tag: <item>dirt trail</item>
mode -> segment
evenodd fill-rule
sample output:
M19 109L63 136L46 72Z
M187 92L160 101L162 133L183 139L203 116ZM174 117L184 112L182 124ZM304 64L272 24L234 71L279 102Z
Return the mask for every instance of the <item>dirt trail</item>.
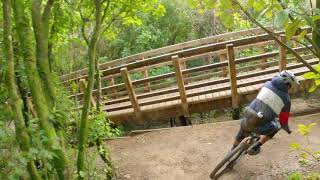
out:
M117 173L117 179L141 179L168 180L172 179L177 180L183 179L202 180L209 179L208 175L215 166L225 155L229 150L239 127L239 121L227 121L229 122L214 123L185 127L181 127L142 134L130 138L114 140L107 142L112 154L112 158L115 164ZM320 114L311 116L291 118L290 125L294 131L290 136L281 130L271 141L264 145L260 154L256 156L245 156L233 170L219 179L285 179L285 175L292 171L302 169L297 162L295 154L289 153L289 144L293 142L304 142L304 139L296 132L297 124L302 123L307 124L313 122L319 122L314 128L310 140L314 148L320 149ZM317 164L315 168L320 168Z

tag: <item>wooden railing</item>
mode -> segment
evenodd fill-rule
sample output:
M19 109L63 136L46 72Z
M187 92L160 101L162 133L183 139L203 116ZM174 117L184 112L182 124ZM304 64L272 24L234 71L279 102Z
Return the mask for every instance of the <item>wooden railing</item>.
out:
M231 104L233 108L238 108L240 104L241 94L246 94L245 88L254 85L260 84L270 79L270 75L274 74L280 70L287 69L295 70L298 76L307 71L301 63L297 63L284 49L279 47L279 50L268 52L265 47L272 45L275 50L276 44L268 34L262 34L261 30L255 29L254 31L259 33L252 36L222 41L222 39L211 37L205 40L194 41L196 47L190 47L190 43L185 43L184 46L176 47L169 47L160 49L158 53L154 51L143 54L150 56L157 54L161 55L138 60L134 60L133 56L118 62L129 62L125 64L110 63L115 67L108 65L108 69L102 70L102 84L104 84L102 91L108 99L103 101L104 109L109 113L110 117L119 117L127 119L137 119L141 124L148 114L160 109L155 106L161 106L164 110L172 106L178 107L179 111L172 113L161 113L162 117L181 115L188 116L192 113L198 111L195 105L200 103L221 97L225 97L229 93ZM81 83L83 87L87 75L82 70L74 73L81 76L70 75L67 80L65 75L63 78L66 85L73 81ZM306 52L307 48L303 47L295 47L294 49L302 55L311 64L315 64L319 61ZM165 74L150 77L148 71L164 66L172 70ZM247 56L240 54L251 48L257 49L257 55ZM78 93L71 95L71 97L77 99L82 104L83 89ZM132 80L130 75L138 72L142 72L143 78ZM206 63L190 68L187 63L200 62L199 58ZM251 31L246 32L242 31L241 35L249 35ZM218 37L231 37L230 33L227 35L222 35ZM284 32L275 32L276 34L280 35ZM212 57L217 61L212 63ZM92 93L95 96L96 89ZM92 106L95 103L93 97ZM141 58L140 54L135 56ZM212 43L215 39L216 43Z
M221 41L226 41L224 40L239 38L245 36L249 36L256 35L264 33L263 29L258 28L254 28L254 29L245 30L236 32L232 32L224 34L208 37L181 43L152 50L144 52L127 57L122 58L114 60L101 64L100 64L99 68L100 70L104 70L117 66L133 62L136 62L142 59L157 56L162 54L166 54L172 52L190 48L214 43ZM78 77L82 77L86 75L87 75L88 71L87 69L82 69L71 73L63 75L61 78L63 81L73 79L77 79ZM273 29L270 27L268 27L268 29Z

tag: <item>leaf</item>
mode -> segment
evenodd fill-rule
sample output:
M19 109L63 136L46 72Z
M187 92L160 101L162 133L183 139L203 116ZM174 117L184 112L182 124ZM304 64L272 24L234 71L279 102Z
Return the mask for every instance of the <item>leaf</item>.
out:
M300 144L296 143L292 143L291 142L290 147L298 151L301 149Z
M320 15L316 15L312 17L312 20L315 21L320 20Z
M252 8L253 4L254 4L254 0L248 0L245 7L247 9Z
M261 11L265 8L266 3L263 1L255 1L253 5L253 7L256 11L260 12Z
M161 4L158 4L158 5L157 9L151 14L157 17L161 17L165 15L166 11L165 7Z
M199 6L199 2L195 0L188 0L187 2L189 6L193 9L195 9Z
M287 38L290 39L293 37L297 30L300 26L302 21L301 19L295 19L294 22L293 22L286 27L285 33Z
M303 78L308 79L313 79L317 77L317 75L313 72L308 72L309 73L305 73L303 76Z
M79 176L83 178L84 178L85 174L85 172L81 171L79 171Z
M199 7L198 12L200 15L204 14L205 10L206 9L200 8Z
M307 30L303 30L299 35L298 37L298 41L302 41L307 33Z
M298 126L298 130L299 134L301 134L303 136L307 135L309 133L308 130L307 126L306 126L303 124L299 124Z
M306 150L304 151L311 152L311 147L308 147L304 149Z
M307 91L310 93L314 92L318 87L319 86L314 85Z
M302 153L301 152L300 157L304 159L308 159L308 157L307 153Z
M284 11L280 11L276 17L275 20L275 26L281 28L285 27L288 22L289 18L288 17L288 11L286 10L282 10Z
M319 73L320 71L320 64L319 64L315 66L315 68Z
M320 155L320 151L315 151L317 152L313 152L313 154L318 155Z
M312 123L308 125L308 129L310 129L316 125L318 124L316 123Z
M290 174L289 173L288 180L301 180L303 176L300 172L295 172Z

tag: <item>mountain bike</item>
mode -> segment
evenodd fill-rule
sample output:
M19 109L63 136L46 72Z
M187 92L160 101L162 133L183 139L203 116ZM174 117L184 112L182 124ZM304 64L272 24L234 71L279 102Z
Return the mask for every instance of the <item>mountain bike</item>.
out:
M261 136L255 133L251 133L248 137L243 140L240 144L228 153L225 157L214 169L211 173L210 176L210 178L214 180L215 179L219 178L222 175L229 170L231 170L236 163L246 154L249 153L259 140ZM289 135L291 132L291 130L289 129L284 129Z

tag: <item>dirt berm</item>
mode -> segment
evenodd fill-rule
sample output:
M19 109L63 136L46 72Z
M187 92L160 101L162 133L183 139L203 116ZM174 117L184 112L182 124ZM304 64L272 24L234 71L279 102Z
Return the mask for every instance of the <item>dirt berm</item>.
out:
M189 179L196 180L204 180L209 179L208 175L215 166L226 154L229 150L239 127L239 121L226 121L228 122L213 123L183 127L179 127L150 132L127 138L108 141L107 144L110 149L116 168L117 176L115 179L160 180L185 180ZM308 171L320 169L320 164L315 164L303 168L298 164L296 153L290 153L290 143L295 142L306 144L307 142L297 131L297 124L308 124L314 122L318 123L313 129L309 139L313 149L320 151L320 114L290 118L290 125L294 132L290 135L283 131L281 131L270 141L262 147L261 153L255 156L245 156L232 170L219 179L286 179L287 174L296 170Z

